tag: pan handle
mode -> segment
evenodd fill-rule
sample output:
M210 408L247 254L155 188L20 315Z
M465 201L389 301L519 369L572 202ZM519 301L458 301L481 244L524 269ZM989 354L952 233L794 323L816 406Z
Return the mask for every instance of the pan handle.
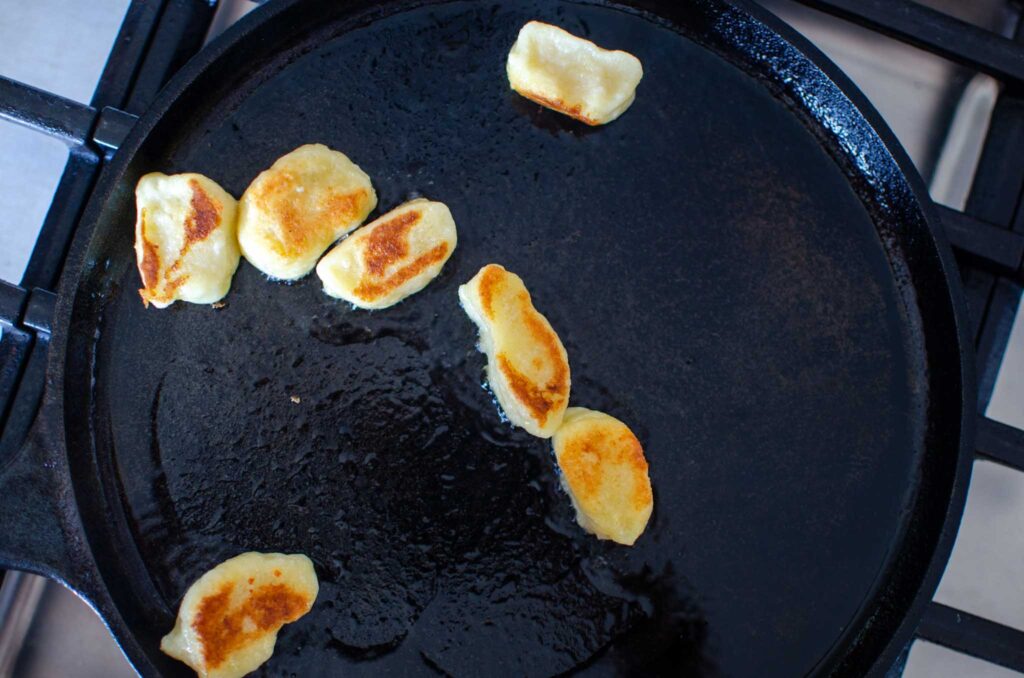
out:
M35 573L65 585L91 606L102 619L141 675L158 675L158 670L149 661L121 615L102 577L86 535L73 486L64 436L63 398L47 388L46 367L50 341L49 324L32 323L31 317L26 324L37 330L12 400L0 437L0 567ZM3 366L4 355L0 353L0 370Z
M57 458L56 451L62 448L53 437L52 416L53 404L41 406L49 335L38 333L22 356L24 362L17 385L11 387L10 402L0 441L0 568L15 569L37 573L81 591L87 579L78 575L88 559L82 527L75 505L66 460ZM10 353L0 356L0 367L8 370Z

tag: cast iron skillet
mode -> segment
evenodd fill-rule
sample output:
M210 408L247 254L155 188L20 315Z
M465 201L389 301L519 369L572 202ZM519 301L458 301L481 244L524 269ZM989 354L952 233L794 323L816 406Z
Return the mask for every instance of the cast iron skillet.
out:
M312 613L283 632L265 675L546 675L578 670L586 674L856 675L884 670L908 641L943 568L961 512L969 469L971 376L948 248L934 229L925 192L901 149L862 96L818 52L768 14L743 2L453 2L280 0L250 16L186 66L137 125L97 187L61 286L44 409L33 442L4 467L0 504L11 519L0 538L4 562L61 579L97 607L136 669L146 675L188 675L187 669L157 651L187 585L215 563L245 550L304 552L316 562L322 590ZM448 203L459 225L459 247L439 278L420 294L389 310L367 314L325 297L315 275L292 285L271 283L243 262L223 309L182 304L165 311L142 308L132 250L133 186L144 171L202 171L237 196L275 158L308 141L342 149L372 176L383 211L418 194ZM502 424L483 382L474 329L458 306L455 287L493 260L520 274L566 344L573 369L572 403L605 410L630 423L646 446L656 500L651 525L633 549L600 542L580 532L559 486L547 443ZM634 106L616 123L593 130L529 103L508 90L503 61L519 26L535 17L640 56L647 71Z

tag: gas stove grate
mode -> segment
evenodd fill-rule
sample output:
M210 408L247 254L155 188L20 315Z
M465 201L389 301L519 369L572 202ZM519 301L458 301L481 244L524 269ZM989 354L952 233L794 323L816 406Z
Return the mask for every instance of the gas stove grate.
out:
M41 400L55 290L73 233L100 169L110 159L138 116L143 112L169 77L200 47L213 17L216 0L132 0L92 100L88 106L0 77L0 116L60 139L70 146L69 158L21 284L0 282L0 458L23 443ZM963 282L976 345L979 392L976 455L1024 472L1024 432L984 417L1007 343L1024 280L1024 165L1019 158L1024 149L1024 25L1011 40L906 0L796 0L801 3L907 43L996 78L1006 86L996 105L966 208L962 211L935 206L955 251ZM932 601L917 632L918 637L1024 673L1024 632Z

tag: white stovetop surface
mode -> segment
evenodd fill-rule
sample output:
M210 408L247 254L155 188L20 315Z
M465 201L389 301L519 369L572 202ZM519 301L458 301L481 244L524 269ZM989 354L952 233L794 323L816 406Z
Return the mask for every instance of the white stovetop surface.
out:
M936 599L1019 628L1024 628L1024 581L1020 566L1024 558L1024 475L980 461L975 466L964 524ZM88 103L129 0L0 0L0 74ZM916 162L922 163L935 130L930 126L954 71L949 64L902 45L820 17L785 0L765 0L767 4L811 38L853 78L883 114ZM9 663L0 656L0 678L10 674L28 678L68 675L109 678L134 675L89 607L58 585L39 586L40 604L22 652ZM62 143L8 123L0 124L0 280L19 281L68 154ZM933 196L944 203L960 207L978 153L977 146L996 87L980 78L972 84L971 101L961 106L966 127L936 171L932 183ZM1024 313L1019 312L988 416L1024 428ZM913 648L905 675L924 678L958 678L965 675L1002 678L1018 674L918 641ZM1002 17L985 9L992 2L932 1L994 27ZM211 33L216 33L253 7L249 0L224 0Z

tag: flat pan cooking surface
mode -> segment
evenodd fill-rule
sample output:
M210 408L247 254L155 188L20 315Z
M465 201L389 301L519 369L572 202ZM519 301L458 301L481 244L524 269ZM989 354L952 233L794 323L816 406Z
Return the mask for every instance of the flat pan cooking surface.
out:
M851 186L871 181L842 170L818 137L767 85L690 39L710 30L697 11L685 34L642 15L602 6L524 2L501 5L452 1L355 22L336 7L289 49L255 57L237 81L176 112L146 141L104 210L82 282L101 290L73 314L73 336L96 336L91 410L99 465L110 470L120 533L100 538L122 545L116 556L100 554L100 566L141 582L117 600L155 662L172 676L188 672L155 650L188 584L215 563L245 550L303 552L316 562L322 592L311 614L283 631L265 675L553 674L581 667L595 675L659 669L729 675L801 675L816 669L873 596L903 529L921 461L926 379L913 355L924 354L915 314L893 272L899 252L886 252L873 219ZM236 196L281 154L313 141L348 153L373 179L382 212L418 194L449 204L459 228L459 246L441 276L422 292L391 309L368 314L326 297L315 275L292 285L272 284L243 261L223 309L178 304L166 311L142 309L131 247L134 181L145 171L206 173ZM487 391L474 328L459 307L455 288L492 260L521 275L566 345L573 371L572 404L605 410L631 425L645 445L656 499L652 523L633 549L594 540L580 531L558 482L548 444L503 424ZM520 25L534 17L641 57L646 73L633 108L610 126L593 130L529 103L508 90L503 61Z

